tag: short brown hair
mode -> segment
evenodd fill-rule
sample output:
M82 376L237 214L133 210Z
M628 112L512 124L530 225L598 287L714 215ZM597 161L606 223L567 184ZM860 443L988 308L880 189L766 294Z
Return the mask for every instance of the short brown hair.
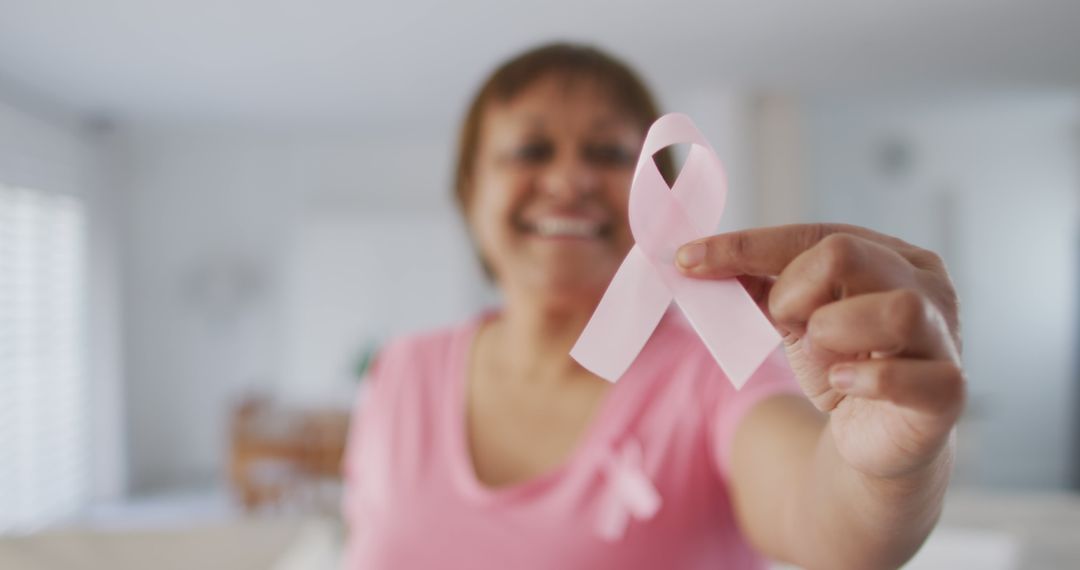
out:
M500 65L482 85L469 106L460 130L454 184L455 197L460 210L466 215L471 198L470 182L479 143L482 115L490 102L508 102L541 77L556 74L586 77L596 81L608 90L614 102L638 122L643 132L659 117L658 108L651 93L645 84L629 66L616 58L592 46L563 43L553 43L534 48L518 55ZM674 163L669 149L663 149L655 157L658 168L666 180L672 180Z

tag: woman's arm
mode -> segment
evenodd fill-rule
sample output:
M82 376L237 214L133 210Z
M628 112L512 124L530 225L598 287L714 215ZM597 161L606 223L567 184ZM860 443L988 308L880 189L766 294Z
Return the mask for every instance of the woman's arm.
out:
M736 232L699 240L680 251L679 264L687 275L704 278L739 277L782 334L792 368L809 401L789 397L768 399L749 413L735 433L730 472L736 509L749 538L766 553L812 568L887 568L899 566L915 552L937 520L953 459L952 431L963 407L965 383L959 361L957 298L939 257L894 238L853 226L797 225Z
M871 476L851 467L838 453L826 418L803 399L784 395L763 401L748 414L734 435L730 475L735 508L744 532L756 548L773 558L813 569L870 569L899 567L915 553L937 521L954 454L950 440L929 463L908 473L889 478Z

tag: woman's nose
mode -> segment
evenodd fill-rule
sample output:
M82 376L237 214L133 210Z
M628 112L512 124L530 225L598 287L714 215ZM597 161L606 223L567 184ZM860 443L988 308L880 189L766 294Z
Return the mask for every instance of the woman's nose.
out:
M597 192L599 180L592 168L579 159L566 158L552 162L542 175L540 181L541 191L545 194L563 201L572 202L591 195Z

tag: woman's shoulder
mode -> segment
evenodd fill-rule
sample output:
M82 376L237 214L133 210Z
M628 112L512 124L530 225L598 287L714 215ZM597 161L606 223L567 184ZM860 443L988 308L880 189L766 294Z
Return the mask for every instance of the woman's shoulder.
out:
M435 355L445 350L452 342L462 325L455 325L404 333L393 336L386 340L378 350L376 356L376 361L383 366L388 362L411 362Z
M476 326L476 317L452 324L401 334L392 337L382 344L375 356L375 372L391 368L411 367L436 365L445 366L448 360L456 356L457 349L461 349Z

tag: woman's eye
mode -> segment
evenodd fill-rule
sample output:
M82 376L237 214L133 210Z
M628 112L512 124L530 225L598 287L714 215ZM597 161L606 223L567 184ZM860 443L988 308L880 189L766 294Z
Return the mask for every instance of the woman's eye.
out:
M540 162L546 160L551 157L553 150L550 144L542 142L526 143L514 151L514 157L519 160L527 162Z
M618 145L593 145L587 146L584 150L585 158L591 162L604 166L622 166L632 164L634 158L631 152L622 146Z

